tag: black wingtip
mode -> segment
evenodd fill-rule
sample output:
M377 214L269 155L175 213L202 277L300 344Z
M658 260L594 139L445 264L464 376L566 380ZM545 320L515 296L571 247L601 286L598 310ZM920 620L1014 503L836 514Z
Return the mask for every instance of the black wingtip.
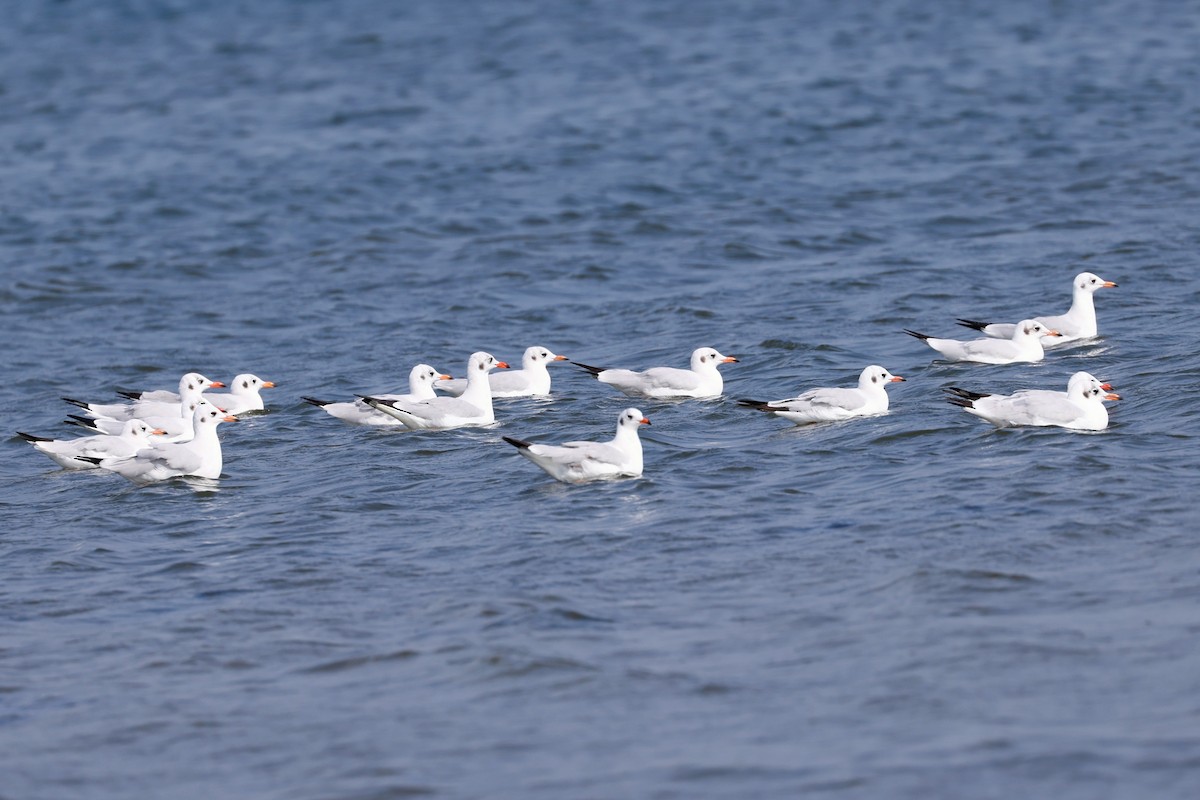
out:
M903 329L903 332L909 335L922 340L923 341L927 340L932 337L928 335L908 329Z
M76 415L68 415L68 419L63 421L65 424L78 426L90 431L99 433L100 431L94 424L94 420L84 417Z
M982 331L992 323L981 321L959 318L956 321L957 324L965 327L977 330Z
M503 440L508 443L519 449L527 449L532 446L532 443L522 440L507 436L502 436Z
M315 406L324 408L323 407L330 404L335 401L327 401L321 400L311 397L306 396L302 396L301 399L306 402Z
M768 402L746 399L741 399L737 401L738 406L753 408L757 410L768 411L773 410Z
M100 465L103 460L102 458L86 456L76 456L75 458L78 460L89 462L95 465Z
M394 407L390 401L372 396L362 395L355 395L364 402L373 407L377 407L379 405L386 405L390 407Z
M16 431L17 435L26 441L32 443L52 440L48 437L41 437L19 431Z
M136 400L140 400L144 392L138 391L133 391L117 390L117 394L128 399L136 401Z
M574 361L570 361L570 363L579 367L585 370L594 376L598 377L600 373L606 371L606 368L598 367Z
M944 387L943 391L948 393L956 397L973 401L989 396L989 394L969 391L958 387L951 386L949 387Z
M83 401L67 397L62 397L61 399L68 403L76 406L80 408L87 409L89 404Z
M974 400L966 397L953 396L945 398L947 402L955 406L965 408L974 408L973 404Z

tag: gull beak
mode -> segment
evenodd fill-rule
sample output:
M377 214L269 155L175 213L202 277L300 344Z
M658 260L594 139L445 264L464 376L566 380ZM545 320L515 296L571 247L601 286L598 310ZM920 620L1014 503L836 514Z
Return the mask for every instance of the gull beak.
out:
M563 355L557 355L552 359L555 361L563 361L568 360L568 357L567 357Z
M239 421L237 417L232 415L227 414L223 419L223 421L228 422L235 422Z
M440 380L452 380L452 376L448 374L442 374L437 378Z
M738 359L734 357L724 357L721 363L734 363L738 362Z
M264 389L265 388L276 388L276 383L272 381L264 381L262 385Z
M1105 382L1100 384L1100 388L1106 391L1111 391L1114 387L1109 383Z
M906 379L900 376L893 375L889 382L904 382Z
M1106 281L1100 285L1105 288L1115 288L1119 285L1117 283L1110 281Z
M647 418L642 418L639 422L639 424L648 425L652 424L648 418Z
M210 388L223 388L227 385L221 381L213 381L210 386Z
M500 361L496 363L496 368L506 369L509 368L509 364L506 362Z
M1048 330L1042 335L1059 337L1063 335L1056 330Z
M1110 392L1109 394L1105 395L1104 399L1109 400L1115 401L1121 399L1119 394Z
M151 431L151 435L165 435L166 431L162 429L153 429L155 430Z

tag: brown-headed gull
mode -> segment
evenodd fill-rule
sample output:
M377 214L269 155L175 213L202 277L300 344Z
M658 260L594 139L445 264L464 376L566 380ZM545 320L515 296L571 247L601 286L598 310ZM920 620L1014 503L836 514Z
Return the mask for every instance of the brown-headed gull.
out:
M1066 313L1058 316L1041 316L1032 318L1049 329L1058 331L1061 337L1045 344L1055 346L1082 339L1093 338L1098 335L1098 325L1094 302L1094 293L1102 288L1114 288L1119 285L1114 282L1105 280L1090 272L1083 272L1074 277L1072 305ZM958 324L981 331L990 338L1010 339L1016 326L1010 323L993 323L959 318Z
M1022 390L1010 395L1002 395L974 392L956 387L947 387L944 391L949 393L948 402L999 427L1042 426L1054 426L1078 430L1100 431L1108 426L1108 413L1103 400L1119 401L1120 395L1111 392L1112 386L1099 380L1089 373L1081 371L1071 376L1066 392L1046 390Z
M214 388L219 388L226 385L219 381L211 381L204 376L197 373L187 373L181 379L178 389L173 391L166 389L137 391L117 390L118 394L131 400L141 400L170 403L176 403L180 401L183 392L190 388L197 388L202 392Z
M629 396L641 396L653 398L709 398L721 395L723 388L723 380L718 368L720 364L738 362L736 358L725 356L713 348L703 347L692 352L689 370L667 367L656 367L640 372L623 369L608 369L571 361L593 375L601 382L608 384Z
M352 402L324 401L311 397L302 397L304 401L321 408L334 417L352 424L403 428L407 427L397 418L374 409L360 398ZM419 402L437 397L434 387L436 381L450 379L450 375L443 373L428 364L418 364L409 372L409 394L387 394L373 395L377 400L392 401Z
M137 399L130 403L105 404L91 403L65 397L63 400L82 409L91 417L122 421L138 418L146 418L160 416L173 416L179 412L184 397L188 398L188 403L209 388L226 386L223 382L213 381L198 373L187 373L180 380L178 393L170 399L160 395L160 399Z
M1042 361L1044 354L1041 336L1059 336L1058 331L1047 329L1044 325L1029 318L1017 324L1009 340L986 338L968 341L936 338L904 328L904 332L919 339L951 361L965 361L990 364L1004 364Z
M265 409L265 404L260 393L262 389L276 388L276 382L265 380L253 374L244 373L236 376L229 385L230 392L215 392L205 391L203 395L205 399L230 414L236 415ZM137 392L119 391L118 394L139 402L150 400L161 402L179 402L182 396L174 392L160 390L153 392ZM226 384L217 383L222 387Z
M199 396L189 402L180 405L176 416L156 416L148 417L144 421L163 432L163 442L174 443L182 443L190 441L194 435L193 423L195 410L202 407L211 410L221 410ZM75 425L90 431L112 435L118 435L123 428L124 422L105 418L90 419L79 415L70 415L67 424Z
M125 458L90 459L102 468L113 472L135 483L146 484L186 476L213 479L219 478L223 467L221 444L217 435L217 426L223 422L236 422L238 417L229 415L207 403L201 403L193 413L194 437L187 443L158 444Z
M544 347L534 346L526 349L523 355L521 369L489 374L489 382L493 398L507 398L537 396L546 396L550 394L551 377L547 367L551 362L568 360L566 356L558 355ZM466 379L440 380L434 387L454 396L461 396L467 385Z
M639 433L639 425L649 425L650 421L637 408L627 408L619 414L615 438L608 442L568 442L559 446L536 444L511 437L501 437L508 443L517 448L517 452L541 468L554 478L567 483L580 483L599 479L640 476L643 471L643 456Z
M739 400L740 405L772 413L800 425L813 423L845 420L851 418L877 415L886 413L889 407L889 398L885 387L888 383L905 381L904 377L893 375L882 366L872 365L865 368L860 375L857 388L818 388L807 391L791 399L772 401Z
M467 376L468 386L460 397L439 396L422 401L388 400L372 396L364 396L362 400L373 408L394 417L410 428L416 430L443 430L455 428L481 426L493 424L495 420L488 374L493 368L508 368L507 363L499 361L489 353L479 351L472 354L468 362Z
M62 467L68 469L89 469L97 466L94 462L81 459L85 458L128 457L152 445L151 436L164 434L143 420L130 420L125 422L122 431L118 435L98 434L74 439L56 440L46 437L40 437L18 431L18 435Z

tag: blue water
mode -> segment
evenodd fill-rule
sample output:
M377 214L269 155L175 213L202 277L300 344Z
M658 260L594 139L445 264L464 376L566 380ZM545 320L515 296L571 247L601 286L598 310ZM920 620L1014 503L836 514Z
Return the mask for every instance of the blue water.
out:
M1200 269L1200 12L1174 2L460 2L31 2L4 2L0 41L0 301L5 333L0 405L9 433L0 467L0 798L20 798L792 798L1195 798L1200 780L1200 551L1196 543ZM590 364L680 367L701 344L735 356L719 401L636 403L647 416L644 478L576 487L556 484L500 441L503 434L549 442L608 437L627 400L570 365L555 366L553 399L500 401L496 428L417 434L349 427L299 399L398 390L419 360L459 374L476 348L514 362L533 343ZM64 434L62 394L109 401L117 388L167 387L192 368L225 380L244 370L277 382L265 413L222 428L226 473L215 490L173 483L138 489L114 476L61 472L13 433ZM901 328L966 338L952 320L1065 312L1072 275L1086 269L1121 285L1097 296L1102 337L1025 366L945 364ZM1122 396L1104 433L996 429L943 402L940 389L1062 388L1077 368L1113 382ZM903 375L887 417L805 429L735 406L736 397L781 398L815 385L848 385L871 362Z

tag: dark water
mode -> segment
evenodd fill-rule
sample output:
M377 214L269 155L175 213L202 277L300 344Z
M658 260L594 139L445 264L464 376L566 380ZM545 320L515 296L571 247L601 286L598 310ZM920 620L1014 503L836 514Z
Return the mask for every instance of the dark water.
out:
M171 484L136 490L116 477L62 472L13 436L7 438L0 493L0 796L6 798L566 798L927 797L1194 798L1200 782L1200 556L1196 544L1200 270L1200 12L1188 3L650 2L12 2L0 31L0 295L5 334L0 404L8 431L63 432L61 394L108 400L117 387L171 386L189 368L225 379L246 369L278 382L266 413L223 428L227 473L215 492ZM718 402L637 403L650 418L644 479L578 487L558 486L499 441L502 433L549 441L607 437L627 400L569 366L555 367L554 401L503 401L496 429L420 435L350 428L298 399L398 389L418 360L458 373L476 348L513 361L532 343L592 364L679 365L701 344L738 356ZM1097 296L1103 338L1014 368L941 364L901 327L964 337L952 318L1064 312L1072 275L1087 268L1121 285ZM1114 382L1123 396L1107 432L996 431L941 401L939 388L1060 388L1077 368ZM735 407L733 397L783 397L808 386L850 383L869 362L906 376L887 417L805 430Z

